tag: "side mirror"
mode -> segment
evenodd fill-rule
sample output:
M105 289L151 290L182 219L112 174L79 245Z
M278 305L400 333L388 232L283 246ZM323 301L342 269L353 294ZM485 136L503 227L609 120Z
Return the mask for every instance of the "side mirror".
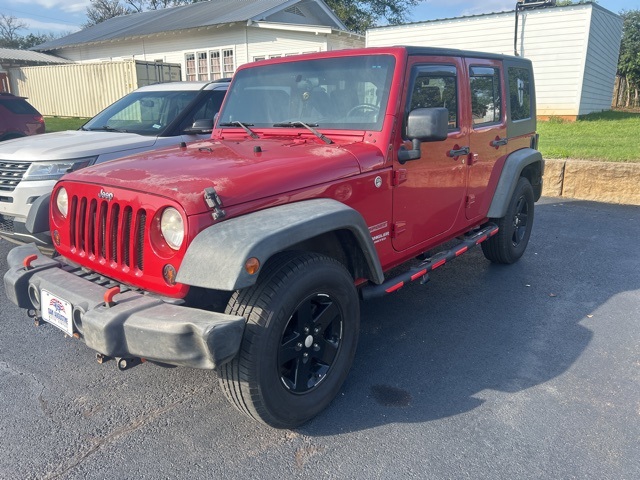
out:
M419 108L410 112L407 120L406 131L406 137L412 140L416 139L422 141L430 142L446 140L448 133L448 108Z
M412 150L407 150L403 147L398 153L398 160L403 165L406 161L419 159L421 155L420 150L420 141L430 142L446 140L448 133L448 108L438 108L418 108L411 111L408 116L405 131L405 137L412 140Z
M185 129L183 133L194 134L204 134L211 133L213 129L213 119L199 119L194 122L192 126Z

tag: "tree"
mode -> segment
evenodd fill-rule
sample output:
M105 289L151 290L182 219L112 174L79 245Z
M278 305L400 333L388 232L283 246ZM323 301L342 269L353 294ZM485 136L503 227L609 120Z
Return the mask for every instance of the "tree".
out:
M363 34L368 28L376 26L382 21L392 25L402 24L406 19L406 13L412 7L416 6L420 0L325 0L325 2L344 23L348 30Z
M19 42L18 48L26 50L30 48L44 43L63 36L68 35L68 33L61 33L57 34L47 33L36 33L38 34L29 33L28 35L20 37Z
M363 34L369 28L377 25L382 22L394 25L403 23L406 19L406 12L418 4L420 0L324 0L327 4L343 22L348 30ZM163 9L169 7L197 3L204 0L91 0L91 4L87 9L88 22L82 26L87 27L97 24L114 17L143 11Z
M19 20L15 17L2 14L0 17L0 48L4 48L21 49L25 50L35 46L68 34L69 33L63 33L56 35L49 33L30 33L24 36L17 33L19 30L29 28L25 22Z
M135 12L140 12L148 10L157 10L175 6L197 3L201 1L208 1L206 0L125 0L125 4L129 5Z
M626 106L630 106L631 102L631 89L635 90L635 100L637 103L638 93L640 89L640 10L622 11L621 14L623 21L623 32L618 63L618 74L627 86L627 93Z
M91 0L91 5L87 8L86 13L88 21L83 26L84 28L95 25L111 18L128 14L131 11L126 7L120 4L120 0Z
M14 16L9 16L4 14L0 14L0 47L7 48L19 48L19 41L21 37L17 32L22 29L27 28L27 24Z
M623 35L621 43L618 67L618 73L628 79L636 87L640 86L640 10L633 10L631 11L622 12L623 24Z
M86 11L88 21L83 26L84 28L97 24L114 17L125 15L131 13L137 13L150 10L157 10L175 6L196 3L206 0L90 0L91 4Z

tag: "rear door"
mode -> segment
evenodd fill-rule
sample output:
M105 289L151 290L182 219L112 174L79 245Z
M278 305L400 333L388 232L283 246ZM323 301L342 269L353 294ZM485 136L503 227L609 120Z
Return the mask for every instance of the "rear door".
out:
M496 182L507 152L507 142L505 96L505 87L502 81L503 75L501 62L497 60L483 59L466 59L467 69L469 77L471 126L469 145L471 152L469 156L468 167L468 183L465 210L465 215L469 220L486 215L492 198L492 193L488 187L491 182Z
M394 250L401 251L444 235L452 229L464 206L466 183L466 155L462 153L468 146L468 131L461 117L460 106L466 104L467 91L463 59L440 57L422 60L416 57L410 62L405 81L406 89L404 100L404 124L410 111L416 108L445 107L449 110L449 137L443 141L421 143L421 159L409 161L402 165L397 162L394 166L394 190L392 239ZM411 149L411 142L403 138L406 148ZM454 155L457 150L461 155Z

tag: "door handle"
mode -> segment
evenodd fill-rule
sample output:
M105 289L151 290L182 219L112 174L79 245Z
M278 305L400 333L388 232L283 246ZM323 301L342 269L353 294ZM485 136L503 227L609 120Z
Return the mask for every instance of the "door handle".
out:
M507 144L508 142L508 138L501 138L498 136L496 136L496 138L490 142L490 146L497 148L498 148Z
M467 155L471 152L469 147L464 147L460 148L458 145L454 145L454 148L447 153L447 157L448 156L452 158L457 159L458 156Z

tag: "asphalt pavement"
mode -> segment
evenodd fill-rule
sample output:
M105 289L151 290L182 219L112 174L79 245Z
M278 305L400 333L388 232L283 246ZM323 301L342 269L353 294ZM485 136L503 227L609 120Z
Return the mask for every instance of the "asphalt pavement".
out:
M435 272L427 285L413 284L394 294L362 304L361 336L354 366L339 396L323 413L297 430L275 430L255 423L234 410L220 392L215 372L144 364L120 373L113 361L98 365L93 351L49 325L38 327L0 292L0 479L197 479L201 478L250 479L323 478L373 479L406 478L435 479L639 479L640 466L640 207L545 198L537 204L534 230L525 256L513 266L492 266L478 248ZM0 240L0 273L6 271L6 255L11 246Z

